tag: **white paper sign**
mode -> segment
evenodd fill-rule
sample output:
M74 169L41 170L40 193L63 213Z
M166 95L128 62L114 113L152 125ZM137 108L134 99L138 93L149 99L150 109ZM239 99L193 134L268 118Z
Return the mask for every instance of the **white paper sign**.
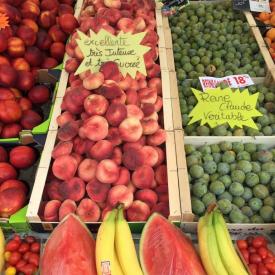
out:
M271 10L270 12L270 7L269 0L249 0L250 8L251 11L258 12L269 12L270 14Z
M228 85L229 87L234 88L240 88L249 86L254 85L254 83L250 76L247 74L244 74L240 75L232 75L221 78L209 77L207 76L203 77L199 77L203 92L206 89L216 88L220 83L224 83Z

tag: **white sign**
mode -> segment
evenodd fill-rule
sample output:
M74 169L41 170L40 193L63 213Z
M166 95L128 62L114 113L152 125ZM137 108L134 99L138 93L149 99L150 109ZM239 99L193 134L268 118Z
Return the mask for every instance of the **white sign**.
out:
M221 78L209 77L207 76L203 77L199 77L203 92L206 89L216 88L220 83L224 83L227 84L228 87L233 88L240 88L249 86L254 85L254 83L250 76L248 74L245 74L241 75L232 75Z
M258 12L269 12L270 14L271 10L270 12L270 7L269 0L258 0L258 1L256 0L252 1L254 0L249 0L250 8L251 11Z

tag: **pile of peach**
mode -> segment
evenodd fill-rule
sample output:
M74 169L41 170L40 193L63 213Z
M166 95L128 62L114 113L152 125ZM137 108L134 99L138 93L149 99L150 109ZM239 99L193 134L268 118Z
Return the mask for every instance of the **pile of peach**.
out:
M130 1L110 0L101 1L94 0L82 10L80 29L87 32L89 28L95 28L96 32L101 27L111 32L126 31L134 32L148 31L143 43L151 47L151 51L146 58L147 77L137 72L135 79L128 76L122 76L116 63L111 61L102 64L99 73L84 72L78 76L73 75L78 66L72 66L82 61L81 51L75 44L76 33L69 44L68 51L71 58L66 65L66 69L70 72L69 85L64 96L62 105L63 113L56 119L59 126L57 137L58 141L52 153L53 161L46 185L44 197L46 201L42 203L40 214L41 218L46 221L58 221L71 212L75 213L87 222L95 222L101 220L107 211L120 204L124 204L128 221L146 221L152 212L160 212L165 216L169 216L167 169L165 162L165 153L164 149L166 137L165 131L162 127L162 92L159 65L155 63L158 57L158 37L155 31L154 2L135 0Z
M0 30L0 65L9 65L17 70L34 71L38 69L47 69L55 67L63 60L65 49L65 44L68 37L79 24L73 15L74 11L72 7L74 0L1 0L0 7L0 13L8 16L10 26Z
M0 65L0 138L11 138L18 137L19 133L22 129L30 130L43 122L43 113L40 106L46 103L50 100L50 89L44 85L36 84L34 76L31 72L23 71L17 71L9 65Z
M27 200L28 188L26 184L22 181L17 179L19 178L21 169L26 169L32 166L35 162L37 158L37 154L36 150L31 147L27 146L18 146L13 148L8 152L4 147L0 146L0 217L8 217L16 212L23 207Z

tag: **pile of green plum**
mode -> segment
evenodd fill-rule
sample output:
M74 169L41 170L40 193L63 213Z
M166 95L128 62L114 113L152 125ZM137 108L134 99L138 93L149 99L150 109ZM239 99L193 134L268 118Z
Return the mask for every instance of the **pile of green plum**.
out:
M248 127L241 128L237 127L231 128L227 123L222 125L216 126L215 128L211 128L207 125L200 125L200 121L189 125L188 124L191 118L188 116L197 103L197 100L192 91L190 87L197 89L201 91L201 86L199 80L186 80L179 83L179 96L183 127L184 129L185 135L192 136L275 136L275 85L268 87L263 84L259 84L247 87L250 93L250 94L259 93L258 101L257 106L257 110L261 112L264 116L253 118L255 122L259 130Z
M250 143L232 142L225 141L218 144L204 145L196 148L195 146L189 144L185 146L187 165L191 192L192 212L198 216L203 216L210 203L216 203L227 221L233 223L266 223L275 222L275 149L269 149L267 145Z
M174 57L178 80L191 79L206 75L210 76L221 77L234 74L248 74L252 77L258 77L265 76L265 64L256 41L252 33L243 13L232 9L232 1L220 3L190 4L177 14L170 17L169 22L171 28L173 44Z

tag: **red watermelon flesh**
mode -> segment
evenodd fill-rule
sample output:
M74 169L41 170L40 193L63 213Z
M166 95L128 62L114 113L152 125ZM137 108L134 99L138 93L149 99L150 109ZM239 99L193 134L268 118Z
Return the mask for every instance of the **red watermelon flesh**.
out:
M44 253L43 253L41 261L41 275L78 275L82 274L89 275L97 275L95 260L95 242L87 227L73 214L69 214L54 230L47 241L45 245Z
M206 275L200 259L188 237L175 226L162 216L154 213L147 222L143 230L140 243L140 259L144 275Z

